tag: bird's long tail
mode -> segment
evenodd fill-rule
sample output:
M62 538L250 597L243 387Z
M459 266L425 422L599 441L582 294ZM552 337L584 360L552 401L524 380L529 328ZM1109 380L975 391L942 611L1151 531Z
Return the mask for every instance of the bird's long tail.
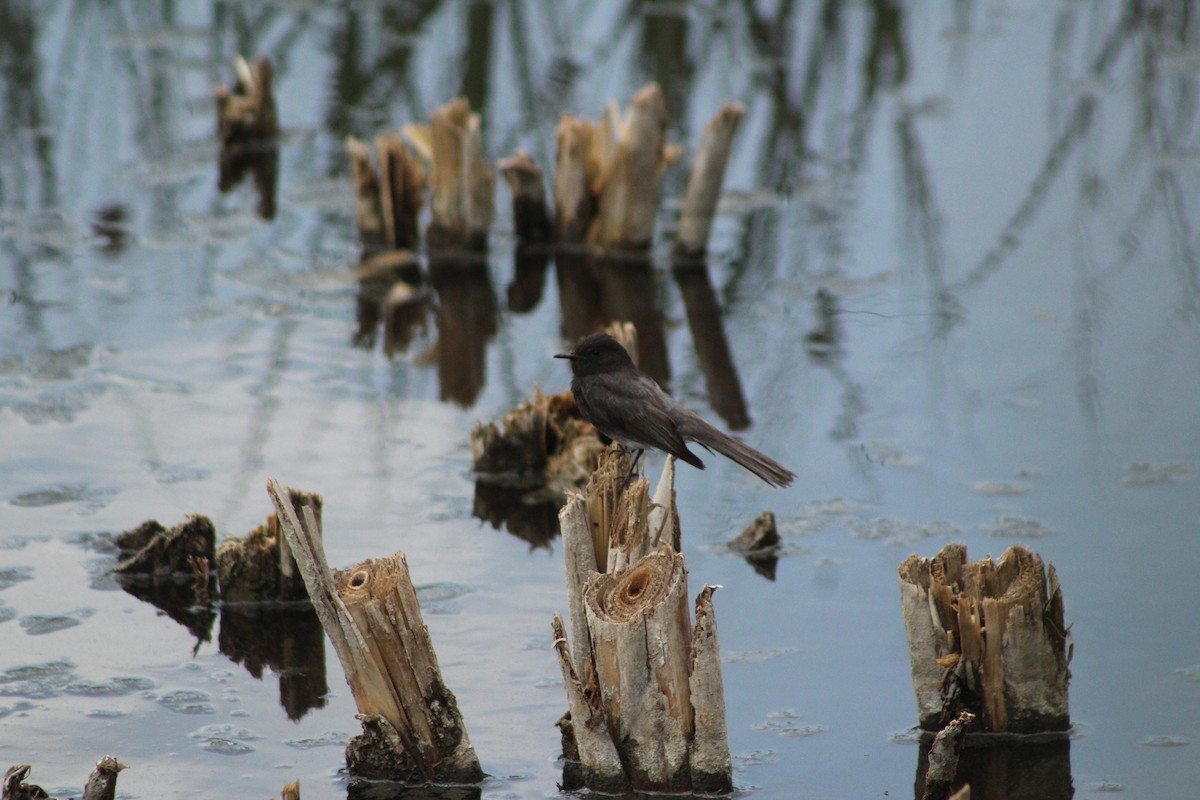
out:
M734 461L770 485L781 487L785 487L791 484L795 477L794 473L764 454L728 435L706 422L697 415L690 414L680 427L683 436Z

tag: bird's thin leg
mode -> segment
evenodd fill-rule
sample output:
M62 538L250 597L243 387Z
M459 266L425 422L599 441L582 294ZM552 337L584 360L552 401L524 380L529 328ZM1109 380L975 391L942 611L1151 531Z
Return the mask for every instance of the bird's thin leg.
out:
M639 461L644 452L644 449L639 448L634 451L633 461L627 473L623 480L619 491L618 496L623 493L630 480L634 474Z

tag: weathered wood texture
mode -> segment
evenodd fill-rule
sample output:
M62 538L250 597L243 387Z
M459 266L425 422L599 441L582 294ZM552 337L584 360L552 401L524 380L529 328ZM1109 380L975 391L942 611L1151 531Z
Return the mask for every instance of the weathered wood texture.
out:
M705 254L722 187L733 138L746 109L739 103L727 103L706 126L698 146L686 190L674 247L674 258L679 259L700 259Z
M968 564L965 546L951 543L932 559L911 556L899 566L899 581L920 725L927 730L938 730L964 709L979 715L984 730L991 732L1036 733L1067 730L1070 725L1068 702L1070 635L1064 624L1062 592L1054 566L1044 567L1041 557L1018 545L1009 548L996 563L989 558Z
M432 249L480 251L486 249L488 232L494 216L495 174L489 165L484 154L481 116L471 110L466 98L459 98L437 109L432 115L428 133L429 150L432 164L430 176L432 218L426 232L426 244Z
M650 246L656 217L660 175L674 150L666 146L667 112L662 92L658 84L650 83L635 95L624 116L614 102L610 104L597 123L565 115L558 124L556 166L554 185L557 231L561 243L584 243L617 250L645 250Z
M418 220L423 204L427 180L426 167L396 134L377 136L374 143L378 166L373 165L370 145L351 137L347 139L346 150L351 166L356 198L356 217L363 249L368 253L390 250L416 250L420 244Z
M556 652L562 669L583 785L602 791L624 790L729 792L732 786L718 640L711 602L712 587L705 587L696 601L696 621L694 629L688 614L686 564L679 550L678 518L673 495L674 460L669 457L651 503L645 478L636 478L621 492L630 458L612 450L604 456L584 495L571 498L560 515L566 560L570 629L557 614L553 626Z
M515 233L519 242L523 244L539 244L551 241L554 236L554 229L547 203L542 170L529 153L519 149L515 154L497 165L510 190Z
M280 532L277 515L270 515L264 524L243 537L228 536L222 541L215 554L215 563L222 600L227 603L306 600L307 594L301 576L285 540ZM320 497L309 496L300 500L313 501L318 521L320 517Z
M403 553L364 562L348 570L335 573L325 561L318 523L311 504L305 503L296 508L291 499L296 494L273 479L267 485L284 533L291 547L317 613L338 654L360 713L364 735L353 740L347 748L347 764L352 775L411 783L475 783L484 777L452 693L444 684L430 638L422 617Z
M938 732L928 752L928 767L925 777L923 800L942 800L950 794L956 779L959 758L966 744L966 735L975 716L969 712L963 711L943 729Z

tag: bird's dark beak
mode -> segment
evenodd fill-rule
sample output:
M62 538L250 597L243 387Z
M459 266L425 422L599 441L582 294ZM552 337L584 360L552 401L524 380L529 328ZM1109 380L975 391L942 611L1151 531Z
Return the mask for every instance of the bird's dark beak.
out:
M566 359L570 360L574 360L577 356L572 353L560 353L553 356L556 358Z

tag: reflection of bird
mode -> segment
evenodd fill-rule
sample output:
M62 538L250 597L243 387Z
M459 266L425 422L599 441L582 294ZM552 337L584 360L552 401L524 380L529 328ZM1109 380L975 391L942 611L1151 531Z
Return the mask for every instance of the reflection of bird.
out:
M665 452L700 469L705 465L687 446L688 441L696 442L731 459L771 485L789 486L795 477L793 473L765 455L715 428L668 396L653 379L639 371L622 345L606 333L588 335L580 340L571 352L557 355L570 360L573 374L571 386L575 402L583 418L591 423L602 433L626 447L636 450L635 465L643 449L654 448Z

